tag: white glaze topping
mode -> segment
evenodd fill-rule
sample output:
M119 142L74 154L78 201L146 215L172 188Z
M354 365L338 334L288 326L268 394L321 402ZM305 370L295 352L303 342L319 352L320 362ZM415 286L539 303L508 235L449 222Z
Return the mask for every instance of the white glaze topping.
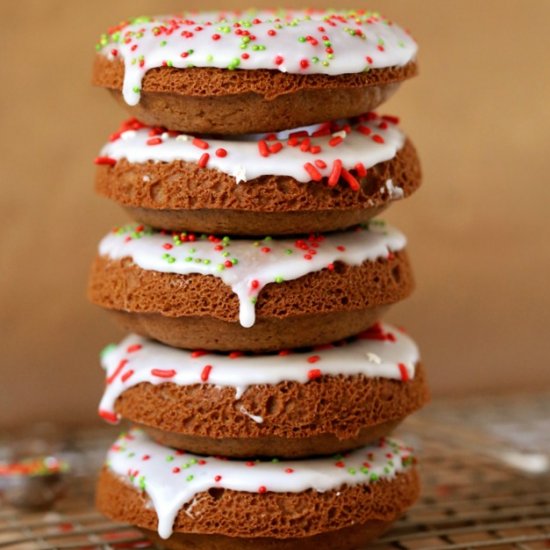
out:
M413 461L410 448L390 439L382 439L379 443L354 451L342 456L291 461L257 461L251 462L199 456L165 447L153 442L140 429L134 429L119 438L111 448L107 456L107 465L111 471L136 488L145 492L157 514L159 535L166 539L171 535L174 521L181 508L192 501L200 493L213 488L220 488L250 493L285 492L298 493L311 489L322 492L338 489L344 485L368 484L383 479L391 479L410 466Z
M313 235L298 240L265 238L261 240L234 239L184 233L169 234L134 225L125 226L114 230L100 242L99 253L114 260L129 257L142 269L175 274L200 274L217 276L238 295L240 307L239 318L242 327L252 327L255 321L255 304L259 293L265 285L295 279L324 268L333 269L333 263L339 261L356 267L364 262L388 257L405 247L406 237L394 228L378 220L373 220L367 226L348 231L326 235Z
M139 18L122 23L100 37L96 50L110 59L122 59L125 68L123 88L123 95L127 104L136 105L139 101L143 76L150 69L165 66L180 68L195 67L212 67L232 70L239 69L268 69L297 74L319 74L336 75L362 72L375 68L403 66L416 58L417 45L407 32L376 12L360 11L316 11L283 10L279 11L221 12L190 13L179 16L171 15Z
M305 383L323 376L351 376L360 374L370 378L383 378L406 381L414 378L416 364L419 360L419 353L415 342L400 330L385 324L377 324L354 339L318 347L308 351L285 351L271 355L245 355L239 352L225 354L177 349L134 335L127 336L120 344L108 346L102 354L101 362L106 374L106 385L100 405L100 415L110 421L117 421L114 409L115 401L125 390L144 382L156 385L168 382L183 386L208 383L220 387L230 387L235 389L235 399L239 400L250 386L262 384L275 385L284 381ZM244 410L243 414L250 416L255 421L261 423L262 419Z
M365 175L365 171L377 164L393 159L404 143L405 137L397 126L398 118L391 116L380 117L373 112L351 121L337 121L283 132L268 134L244 135L238 137L218 139L201 136L195 137L158 128L147 127L133 119L124 123L103 148L96 162L100 164L114 164L122 158L132 163L144 163L148 161L167 162L182 161L196 163L203 168L213 168L234 177L237 182L246 181L266 175L289 176L301 182L317 181L324 177L328 178L334 173L330 184L335 185L342 174L337 172L339 167Z

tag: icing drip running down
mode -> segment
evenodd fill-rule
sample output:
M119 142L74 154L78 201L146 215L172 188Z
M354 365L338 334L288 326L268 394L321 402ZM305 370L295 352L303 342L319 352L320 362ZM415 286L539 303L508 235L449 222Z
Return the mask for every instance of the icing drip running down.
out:
M129 335L120 344L108 346L104 351L101 359L106 375L106 386L100 405L100 416L111 422L118 420L114 410L116 400L125 390L144 382L156 385L168 382L180 385L207 384L235 388L235 399L239 400L250 386L262 384L275 385L284 381L293 381L305 384L323 376L346 376L361 375L371 378L383 378L406 381L414 378L416 364L420 359L417 347L413 340L401 331L387 324L378 324L353 339L315 348L310 351L281 352L274 355L245 355L239 352L218 354L201 351L190 351L172 348L136 335Z
M170 15L138 18L123 22L100 37L96 50L111 60L121 59L124 65L123 97L130 106L139 103L143 76L149 69L165 66L179 68L212 67L230 70L241 69L270 69L288 73L337 75L405 65L416 58L417 45L407 32L376 12L362 11L312 11L283 10L279 11L189 13L182 16Z
M134 119L125 122L117 132L112 135L108 144L104 146L95 163L113 165L120 159L126 159L132 163L185 161L196 163L202 168L213 168L235 178L237 183L268 175L289 176L301 182L319 181L323 178L329 178L328 186L335 186L342 177L355 190L361 189L358 180L346 172L351 170L361 177L366 176L367 170L380 163L393 159L404 144L405 136L397 126L398 118L391 116L378 116L373 112L351 121L336 121L274 134L246 135L236 138L212 139L204 136L195 137L159 128L148 127Z
M189 503L200 493L213 488L220 488L250 493L285 492L297 493L312 489L319 492L335 490L345 485L367 484L383 479L391 479L414 463L410 448L390 439L381 439L379 443L352 452L343 456L292 461L261 461L249 462L210 457L204 457L176 451L153 442L139 429L134 429L126 434L122 434L111 448L107 456L107 467L134 487L145 492L150 499L158 518L158 534L165 539L171 535L174 521L182 506Z
M255 324L255 305L258 295L265 285L298 278L315 271L334 268L334 262L338 261L354 266L381 258L391 258L393 252L403 249L406 244L406 238L402 233L379 220L373 220L367 226L344 232L327 235L312 235L299 240L265 238L258 241L182 233L168 234L137 225L125 226L114 230L100 242L99 253L114 260L130 257L141 269L185 275L190 274L214 275L220 278L239 298L239 319L242 326L248 328Z

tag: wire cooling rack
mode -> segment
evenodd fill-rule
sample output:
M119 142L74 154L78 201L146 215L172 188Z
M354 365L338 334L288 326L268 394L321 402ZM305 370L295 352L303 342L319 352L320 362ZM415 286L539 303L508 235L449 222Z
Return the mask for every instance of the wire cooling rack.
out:
M400 431L400 437L418 447L423 481L422 497L415 507L372 547L378 550L518 549L523 550L550 549L550 394L532 396L436 403L409 420ZM78 433L71 443L82 456L91 457L83 472L72 479L66 497L55 506L54 510L44 513L25 513L6 506L0 507L0 549L29 550L82 549L95 550L145 548L153 548L137 530L107 520L93 510L94 471L98 460L114 437L112 432Z

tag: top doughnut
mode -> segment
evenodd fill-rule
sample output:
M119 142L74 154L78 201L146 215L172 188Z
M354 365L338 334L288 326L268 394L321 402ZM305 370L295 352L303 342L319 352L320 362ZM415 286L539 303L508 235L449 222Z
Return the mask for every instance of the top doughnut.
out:
M277 131L316 123L331 119L350 117L373 110L390 96L402 81L415 75L417 45L407 32L376 12L366 11L312 11L283 10L279 11L211 12L138 18L121 23L100 37L92 78L94 84L109 89L131 114L147 124L185 132L234 134Z

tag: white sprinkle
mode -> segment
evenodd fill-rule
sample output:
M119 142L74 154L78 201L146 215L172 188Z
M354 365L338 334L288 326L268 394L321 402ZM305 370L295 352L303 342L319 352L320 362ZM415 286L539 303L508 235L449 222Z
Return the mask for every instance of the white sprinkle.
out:
M366 356L367 356L368 361L375 364L381 364L382 362L381 358L377 355L371 352L367 352Z

